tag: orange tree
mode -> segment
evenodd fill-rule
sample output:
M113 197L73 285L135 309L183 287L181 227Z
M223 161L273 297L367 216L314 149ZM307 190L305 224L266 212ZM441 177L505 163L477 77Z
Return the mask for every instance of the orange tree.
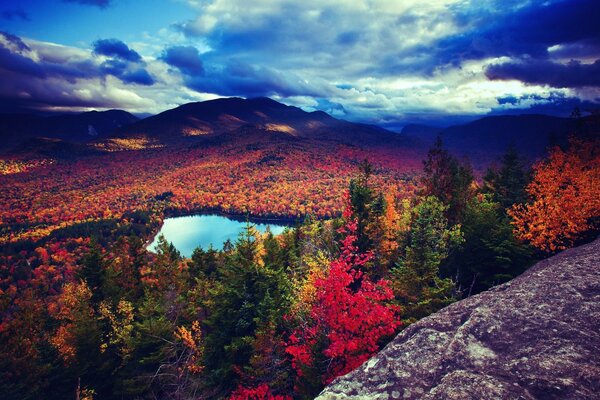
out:
M600 140L584 140L571 139L568 151L557 147L551 150L548 158L533 167L533 181L525 188L531 200L527 203L515 205L508 211L513 220L515 234L519 239L528 241L534 246L546 252L555 252L570 247L587 232L599 229L600 203Z

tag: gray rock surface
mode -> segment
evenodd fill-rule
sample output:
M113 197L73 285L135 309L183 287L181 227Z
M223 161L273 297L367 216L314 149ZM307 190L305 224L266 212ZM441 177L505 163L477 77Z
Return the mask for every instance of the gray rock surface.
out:
M508 283L454 304L408 327L380 352L356 370L337 379L320 394L318 399L442 399L446 400L495 399L600 399L600 238L592 243L566 251L538 263L521 276Z

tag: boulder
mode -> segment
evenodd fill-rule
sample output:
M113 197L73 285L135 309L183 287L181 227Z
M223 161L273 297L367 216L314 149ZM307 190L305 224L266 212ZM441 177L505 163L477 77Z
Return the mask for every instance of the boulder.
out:
M493 399L600 399L600 238L592 243L568 250L538 263L520 276L505 284L453 304L438 312L411 325L404 330L379 353L352 372L333 381L319 396L321 400L344 399L442 399L446 400Z

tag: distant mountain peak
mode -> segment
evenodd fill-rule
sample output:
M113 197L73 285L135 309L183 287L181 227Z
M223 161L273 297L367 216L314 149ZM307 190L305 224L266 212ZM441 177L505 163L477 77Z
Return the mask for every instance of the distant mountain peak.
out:
M140 121L120 131L119 136L142 135L160 140L164 144L185 140L190 137L222 135L247 125L264 132L277 132L299 138L335 141L353 143L371 144L385 139L389 141L396 139L398 135L380 128L338 120L321 111L308 112L294 106L289 106L267 97L248 98L230 97L198 102L188 103Z

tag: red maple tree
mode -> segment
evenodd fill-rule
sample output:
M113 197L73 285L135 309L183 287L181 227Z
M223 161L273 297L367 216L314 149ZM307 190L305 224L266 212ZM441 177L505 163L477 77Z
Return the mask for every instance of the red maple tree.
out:
M398 307L388 303L394 296L387 280L371 281L361 268L373 258L371 252L360 253L356 245L357 237L357 222L352 216L352 209L346 193L346 208L343 215L347 223L338 230L345 236L341 243L341 253L338 259L332 262L326 276L315 281L316 296L308 317L290 336L287 351L292 358L292 365L298 376L302 377L307 369L317 370L321 372L322 383L327 384L337 377L351 371L360 365L378 350L381 339L394 333L400 324Z

